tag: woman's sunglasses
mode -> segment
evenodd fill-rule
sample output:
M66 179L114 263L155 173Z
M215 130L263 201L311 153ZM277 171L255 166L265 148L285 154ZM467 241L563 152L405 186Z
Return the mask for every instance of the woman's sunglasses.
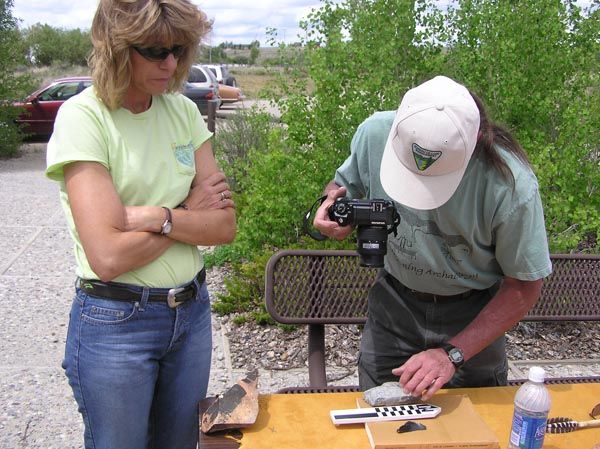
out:
M173 54L174 58L176 59L180 58L183 54L185 50L185 46L177 45L170 48L156 47L145 47L132 46L141 56L151 61L164 61L170 55L168 54Z

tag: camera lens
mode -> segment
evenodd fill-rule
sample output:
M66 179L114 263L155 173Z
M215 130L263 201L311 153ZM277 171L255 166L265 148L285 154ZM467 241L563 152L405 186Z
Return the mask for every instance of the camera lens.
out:
M384 266L384 256L387 251L387 231L386 227L372 226L367 227L359 226L357 228L357 251L360 257L360 266L373 267L379 268Z

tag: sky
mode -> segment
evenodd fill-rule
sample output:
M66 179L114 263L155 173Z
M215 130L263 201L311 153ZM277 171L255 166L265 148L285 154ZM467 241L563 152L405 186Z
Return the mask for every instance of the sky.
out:
M243 44L258 40L262 46L267 46L267 28L274 28L278 30L277 42L293 43L299 40L298 35L303 32L298 27L299 22L309 14L311 10L320 6L320 0L191 0L196 4L214 21L213 30L206 43L212 46L216 46L225 41ZM48 24L56 28L75 29L73 28L89 29L97 4L97 0L13 0L13 17L21 19L20 27L25 28L37 23Z
M320 7L320 0L191 0L196 4L214 21L212 33L208 36L206 43L211 46L216 46L225 41L240 44L248 44L257 39L262 46L267 46L267 28L275 28L278 33L275 41L289 43L298 42L302 31L298 26L299 22L309 14L311 10ZM20 25L22 29L38 23L48 24L54 27L69 29L89 29L97 4L97 0L13 0L13 16L21 20ZM591 0L579 0L575 2L583 7L588 6ZM439 0L445 3L449 0Z

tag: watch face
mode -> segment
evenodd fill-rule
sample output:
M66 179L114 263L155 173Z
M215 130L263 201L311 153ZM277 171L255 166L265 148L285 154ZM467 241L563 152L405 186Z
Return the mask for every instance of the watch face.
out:
M463 355L460 349L456 348L452 348L448 353L448 355L450 359L454 364L463 362Z
M162 227L162 234L165 235L169 234L171 232L172 228L172 223L170 222L165 222Z

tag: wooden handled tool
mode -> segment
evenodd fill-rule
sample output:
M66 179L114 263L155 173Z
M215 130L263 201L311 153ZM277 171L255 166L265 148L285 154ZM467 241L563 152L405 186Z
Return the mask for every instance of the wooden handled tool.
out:
M591 427L600 427L600 420L580 421L575 421L570 418L566 417L556 417L548 419L546 429L547 433L565 433L570 432L584 428Z

